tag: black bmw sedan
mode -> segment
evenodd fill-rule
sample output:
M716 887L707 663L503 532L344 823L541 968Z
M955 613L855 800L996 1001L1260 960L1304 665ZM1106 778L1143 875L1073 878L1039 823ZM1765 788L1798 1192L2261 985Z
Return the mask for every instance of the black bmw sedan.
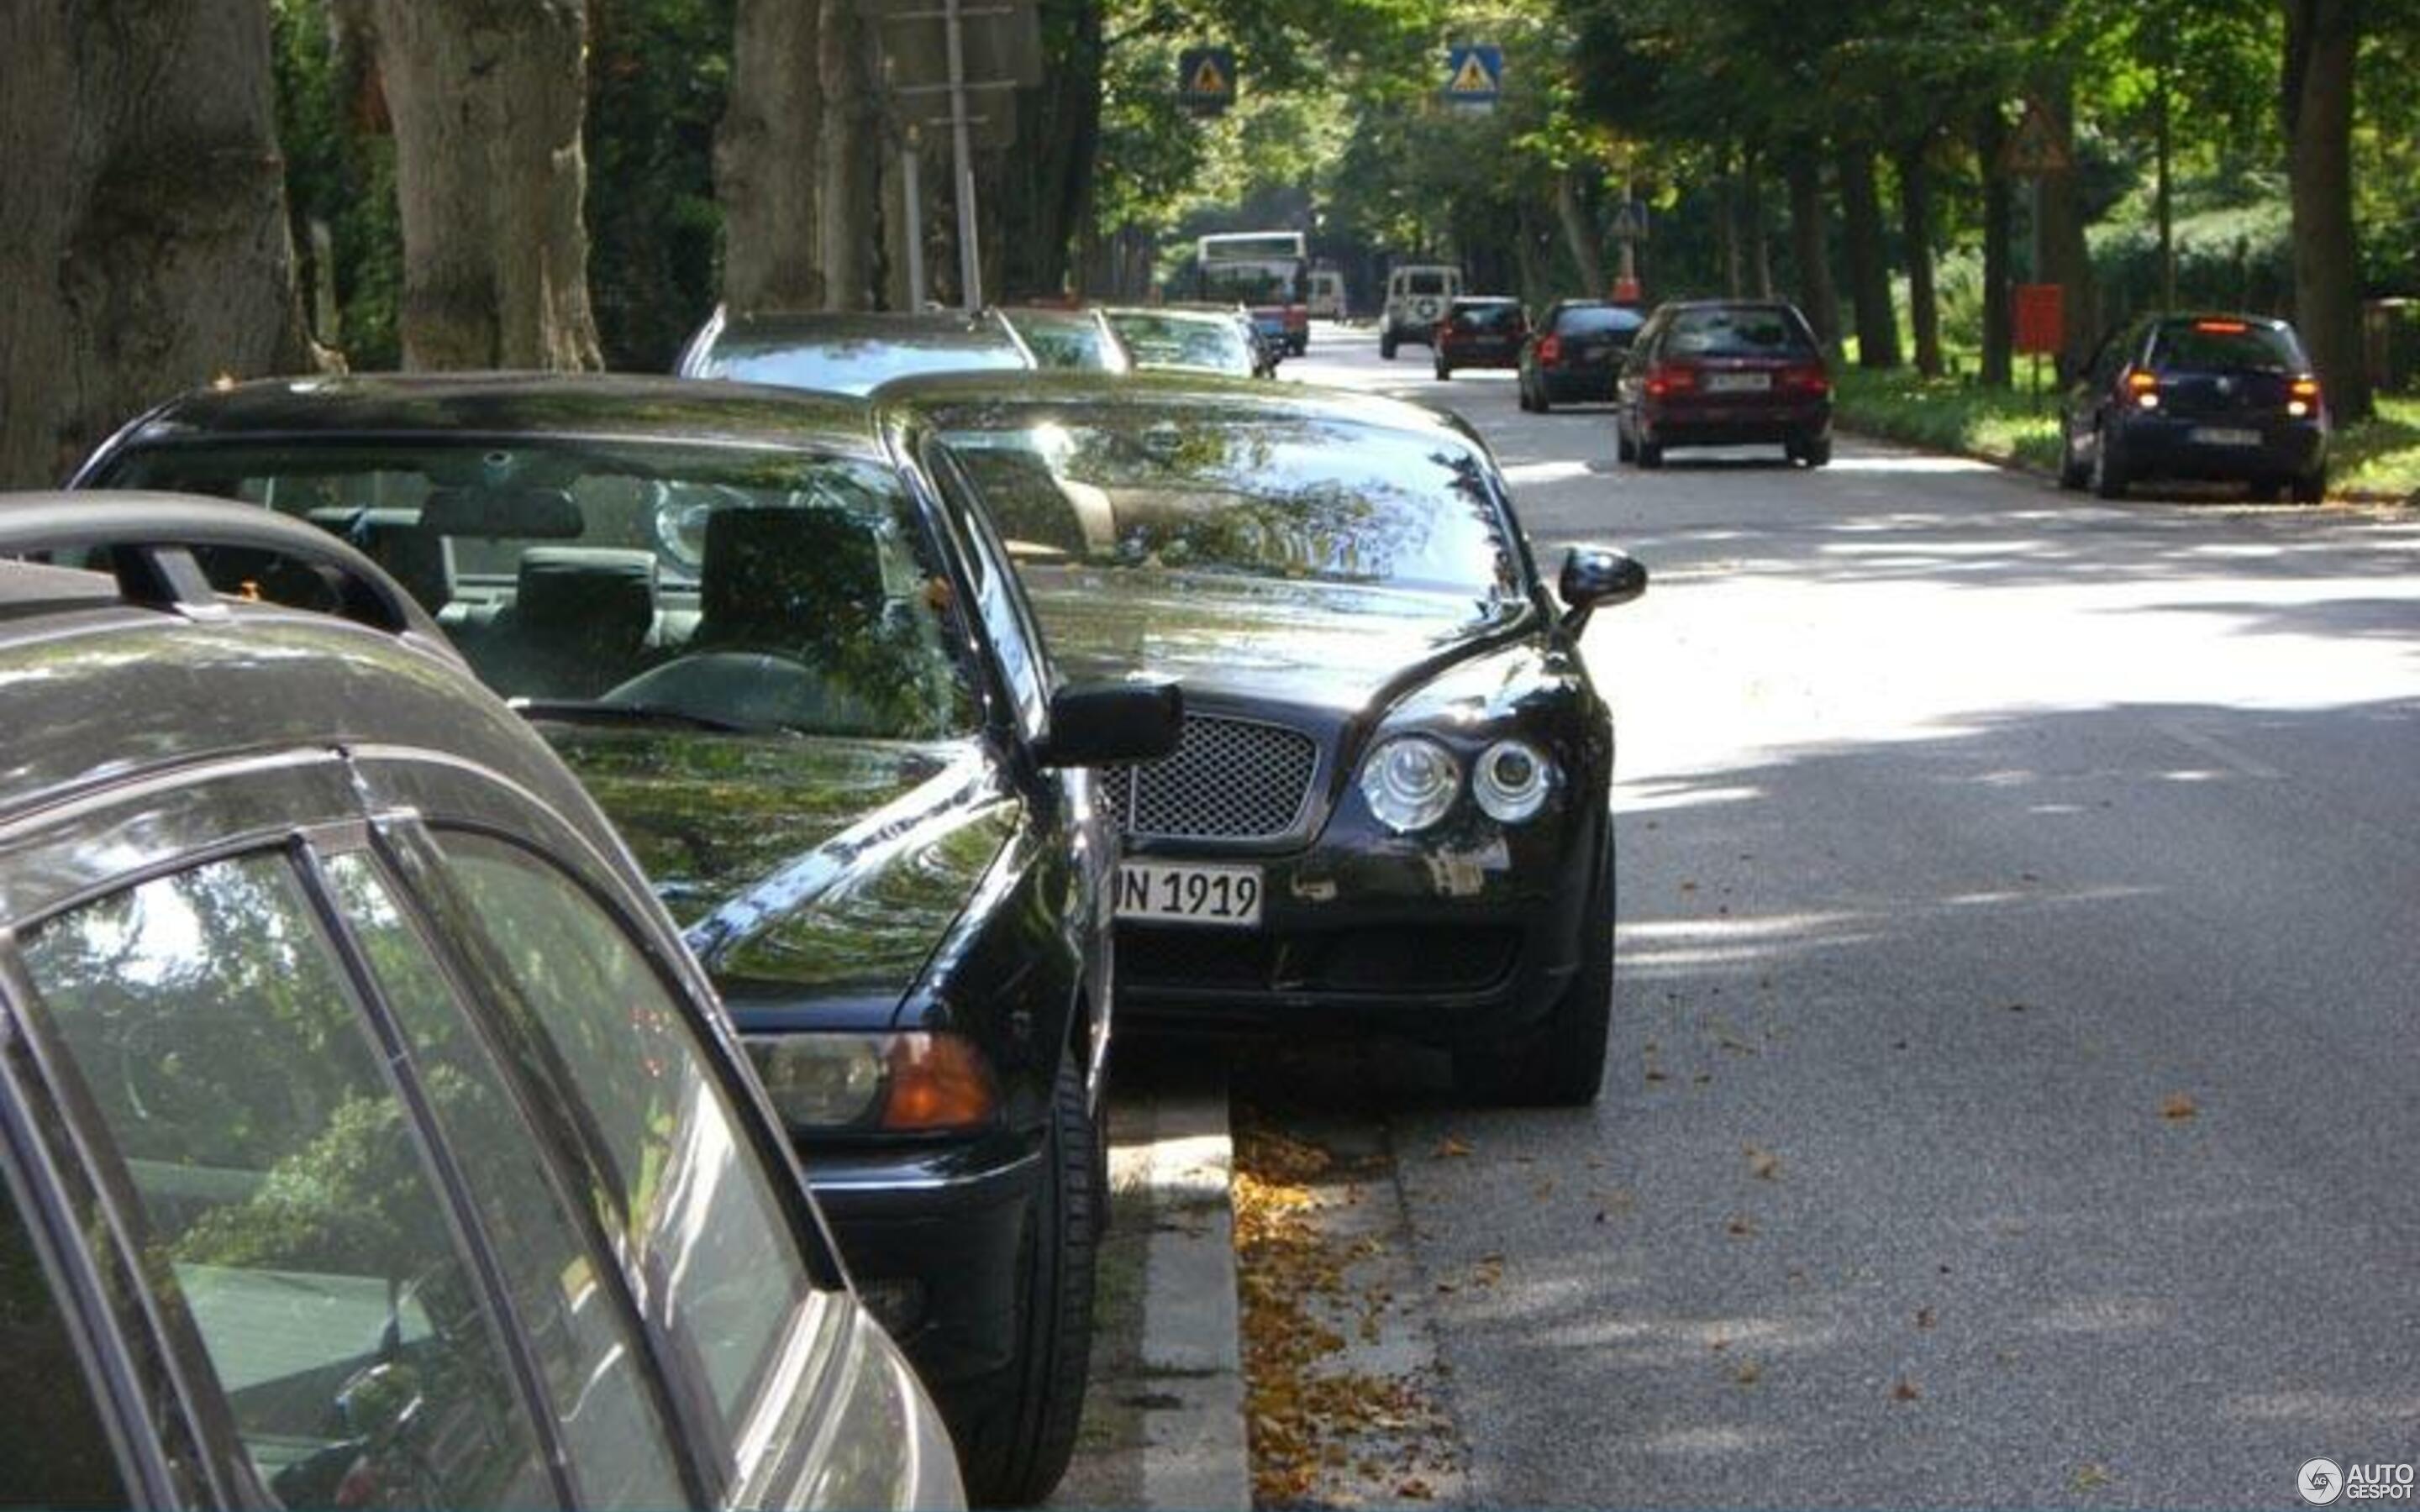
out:
M1573 550L1552 589L1540 576L1492 455L1461 422L1424 408L1316 391L1136 378L1116 384L1056 378L1008 384L964 377L908 379L876 392L877 406L907 418L941 488L978 495L1004 534L1057 656L1098 671L1140 667L1184 688L1184 739L1171 758L1120 770L1109 795L1127 839L1116 899L1121 1014L1196 1026L1386 1030L1448 1047L1469 1091L1511 1103L1582 1103L1598 1094L1608 1023L1613 937L1612 722L1578 653L1589 614L1643 592L1645 570L1618 551Z
M1095 1234L1104 1208L1103 1082L1111 1012L1105 932L1116 844L1085 763L1136 758L1173 743L1176 704L1166 687L1063 688L1043 656L1003 551L985 523L904 468L862 403L752 386L644 379L466 377L267 381L178 399L132 424L85 468L79 484L165 487L241 498L316 521L361 545L412 591L483 679L535 724L612 817L718 987L797 1146L861 1294L908 1351L948 1419L975 1500L1029 1501L1047 1492L1066 1465L1084 1394ZM324 585L225 551L204 563L226 591L306 601Z

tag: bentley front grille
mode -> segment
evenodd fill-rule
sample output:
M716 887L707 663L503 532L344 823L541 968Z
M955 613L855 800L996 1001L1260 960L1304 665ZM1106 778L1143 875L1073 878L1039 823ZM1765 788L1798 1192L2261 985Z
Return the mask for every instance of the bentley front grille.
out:
M1259 721L1195 715L1185 719L1178 748L1166 759L1106 773L1110 807L1127 833L1170 838L1264 839L1286 835L1299 825L1317 766L1317 743L1299 731Z

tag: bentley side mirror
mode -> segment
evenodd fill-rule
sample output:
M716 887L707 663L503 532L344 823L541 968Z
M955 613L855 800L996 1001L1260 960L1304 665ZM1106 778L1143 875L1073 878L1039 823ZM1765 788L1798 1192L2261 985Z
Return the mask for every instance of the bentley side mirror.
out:
M1183 701L1181 690L1171 683L1089 683L1063 687L1051 699L1047 728L1034 748L1037 761L1046 767L1095 766L1144 762L1166 756L1175 749L1182 731Z
M1595 609L1626 603L1642 595L1648 586L1649 575L1644 565L1622 551L1603 548L1574 548L1567 552L1559 576L1559 592L1567 610L1562 625L1575 635L1578 635Z

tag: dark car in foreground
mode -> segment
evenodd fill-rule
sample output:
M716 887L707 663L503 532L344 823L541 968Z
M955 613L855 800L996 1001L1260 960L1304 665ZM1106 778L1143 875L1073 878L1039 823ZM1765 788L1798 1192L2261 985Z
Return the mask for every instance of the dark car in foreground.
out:
M1810 467L1825 466L1831 457L1833 400L1829 366L1810 326L1793 305L1771 301L1670 301L1657 309L1635 338L1617 379L1617 455L1645 468L1661 467L1668 448L1778 444L1789 460Z
M1140 378L1121 384L932 378L888 386L876 400L930 431L949 458L938 474L978 494L1008 540L1055 652L1075 667L1145 670L1184 688L1184 736L1172 757L1122 770L1108 795L1127 840L1116 902L1121 1014L1217 1030L1389 1030L1448 1048L1473 1093L1522 1103L1583 1103L1600 1090L1613 960L1612 721L1583 664L1578 637L1591 610L1643 592L1645 570L1617 551L1573 549L1553 589L1539 575L1495 461L1470 430L1437 411L1362 395Z
M1454 370L1477 368L1510 369L1518 367L1521 348L1530 331L1526 314L1517 300L1494 296L1463 296L1451 300L1437 323L1432 340L1435 376L1441 380L1450 379Z
M85 481L233 494L318 523L390 562L480 675L540 730L614 819L716 983L799 1151L863 1296L912 1357L951 1424L972 1495L986 1502L1038 1498L1064 1469L1084 1395L1094 1247L1102 1197L1106 1067L1112 1011L1106 932L1116 846L1082 763L1138 756L1174 738L1166 689L1059 687L1000 548L981 517L931 496L858 401L728 383L470 376L261 382L186 396L132 425L86 469ZM218 568L273 595L282 585L232 561Z
M1613 402L1617 395L1617 380L1622 361L1647 316L1634 308L1595 300L1563 300L1550 304L1524 340L1519 355L1519 401L1523 409L1543 414L1558 404Z
M0 1504L65 1507L842 1507L959 1504L948 1440L904 1361L850 1293L777 1124L706 985L594 803L529 727L477 684L418 607L359 554L318 531L247 505L150 495L0 497ZM207 562L259 572L277 563L325 586L334 615L211 591Z
M2118 498L2135 482L2163 479L2245 483L2256 497L2272 499L2288 490L2298 502L2320 501L2327 486L2329 422L2317 373L2294 329L2283 319L2239 314L2159 314L2139 318L2111 332L2070 385L2062 407L2060 484L2071 489L2089 486L2102 498Z
M681 377L729 379L859 395L893 378L929 372L1032 370L1041 365L1034 353L1001 312L987 309L974 316L943 312L860 312L736 313L719 307L686 346L674 370Z

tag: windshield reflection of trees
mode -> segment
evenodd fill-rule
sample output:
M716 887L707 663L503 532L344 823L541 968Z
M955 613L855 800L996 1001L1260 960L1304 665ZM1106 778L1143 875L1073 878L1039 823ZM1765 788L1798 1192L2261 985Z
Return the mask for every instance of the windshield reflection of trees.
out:
M1470 450L1425 436L1326 421L1104 405L1078 415L1036 416L1006 408L957 417L948 437L1007 536L1030 558L1045 553L1093 564L1434 589L1490 597L1512 591L1515 577L1483 461Z

